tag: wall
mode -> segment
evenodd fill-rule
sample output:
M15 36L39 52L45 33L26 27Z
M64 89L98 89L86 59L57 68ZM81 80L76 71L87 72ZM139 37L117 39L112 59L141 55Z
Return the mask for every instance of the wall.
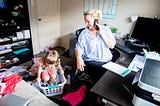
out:
M106 23L112 26L117 27L118 27L119 31L120 33L121 31L121 37L125 36L127 33L131 33L134 26L134 23L131 22L130 19L131 16L135 16L138 15L148 17L153 17L157 14L160 18L160 13L159 9L160 5L160 0L118 0L118 4L116 18L112 20L113 19L103 19L103 23ZM68 48L69 46L69 34L74 32L76 30L85 26L84 24L83 15L83 8L84 0L61 0L60 7L60 18L61 26L61 45Z
M61 45L65 47L69 47L69 37L68 35L73 32L79 28L84 27L84 22L82 12L83 14L83 0L61 0L60 7L60 16L61 20L60 18L61 28L60 27L61 31L61 42L60 40Z

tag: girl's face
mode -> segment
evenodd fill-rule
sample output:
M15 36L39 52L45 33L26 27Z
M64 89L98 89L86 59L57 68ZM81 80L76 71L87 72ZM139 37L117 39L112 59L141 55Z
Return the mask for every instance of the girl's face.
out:
M94 18L90 15L85 15L84 18L86 26L91 30L95 29L94 28Z

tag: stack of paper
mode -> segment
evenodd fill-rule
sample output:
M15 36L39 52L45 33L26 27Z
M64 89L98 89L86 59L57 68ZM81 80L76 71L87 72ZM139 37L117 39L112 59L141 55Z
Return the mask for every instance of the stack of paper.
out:
M126 75L130 73L130 70L127 68L118 64L111 62L109 62L101 66L109 70L110 71L111 71L123 77L127 76Z
M128 67L128 69L132 71L137 72L144 67L145 60L144 56L136 55L135 56Z

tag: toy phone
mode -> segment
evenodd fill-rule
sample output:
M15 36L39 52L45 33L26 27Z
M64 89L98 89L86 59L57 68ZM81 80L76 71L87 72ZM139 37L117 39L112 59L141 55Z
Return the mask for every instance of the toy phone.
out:
M94 28L97 30L99 30L99 27L95 24L99 22L98 21L96 18L94 21Z

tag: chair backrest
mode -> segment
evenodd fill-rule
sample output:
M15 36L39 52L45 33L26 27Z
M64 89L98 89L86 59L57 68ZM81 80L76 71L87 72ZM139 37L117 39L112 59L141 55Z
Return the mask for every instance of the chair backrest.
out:
M111 49L110 49L113 56L111 61L114 62L120 57L120 52L115 48Z
M76 35L78 40L78 37L80 34L85 28L81 28L81 29L76 30Z

